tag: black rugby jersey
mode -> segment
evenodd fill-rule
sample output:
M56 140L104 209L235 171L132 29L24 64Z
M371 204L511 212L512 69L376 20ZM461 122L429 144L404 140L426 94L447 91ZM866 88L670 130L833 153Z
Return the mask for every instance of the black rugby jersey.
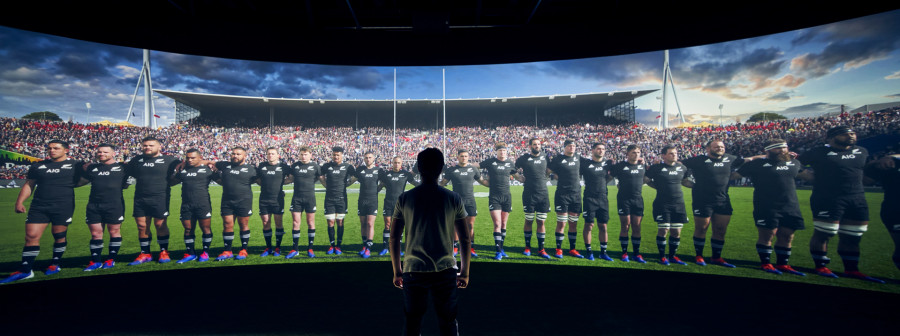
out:
M751 161L741 166L737 171L740 175L750 178L754 188L753 199L754 207L758 213L761 210L765 211L780 212L788 211L799 212L799 204L795 186L795 179L801 169L801 163L797 160L784 161L774 160L766 158Z
M684 178L688 170L686 166L676 161L675 164L670 166L664 163L654 164L647 169L646 176L651 179L657 192L655 201L670 204L683 203L684 201L681 185Z
M74 205L74 189L82 176L82 170L83 162L67 158L66 160L55 162L51 160L45 160L32 164L27 173L27 179L36 181L36 188L33 195L32 206L59 206L65 204L69 204Z
M645 165L641 163L637 164L631 164L626 161L621 161L613 166L610 171L611 175L615 177L618 181L618 188L617 199L629 199L642 197L642 188L646 171Z
M525 179L524 187L524 191L530 193L547 193L547 183L549 179L547 171L549 160L546 154L542 152L536 156L529 153L525 154L519 157L515 162L515 169L523 169L523 175Z
M701 155L680 161L689 169L689 174L693 176L695 181L692 190L692 196L695 201L702 200L712 202L722 202L728 199L728 193L730 177L733 169L738 167L745 162L743 159L727 153L720 158L714 159L706 155Z
M562 193L580 193L581 189L580 180L580 167L581 156L576 153L572 156L566 156L562 154L555 156L551 161L549 167L550 170L557 175L558 180L557 185L557 192Z
M374 165L371 169L364 166L360 166L355 169L355 177L360 184L359 191L359 199L367 201L377 201L378 189L378 184L380 176L384 171L380 168Z
M169 178L175 173L175 169L181 161L170 155L160 155L153 157L148 157L144 155L137 155L128 162L128 173L136 179L135 192L135 198L156 197L168 195L170 191Z
M797 158L805 166L810 166L814 172L813 194L822 196L835 197L842 195L857 194L863 194L863 178L864 168L868 154L865 148L858 146L852 146L846 150L838 150L827 145L823 145L812 149L802 154Z
M326 180L326 198L332 197L345 197L346 189L349 185L350 178L355 175L355 170L353 166L345 162L337 164L332 161L326 163L321 167L322 173Z
M607 186L610 170L613 164L612 160L598 161L588 158L582 158L581 161L580 173L584 178L585 186L584 197L600 197L605 198L608 194Z
M385 189L385 202L391 202L396 201L400 194L405 191L407 183L417 186L418 184L414 178L414 174L408 171L401 169L400 171L386 170L380 176L381 183Z
M223 187L222 198L225 200L239 200L252 199L253 196L251 184L257 179L257 172L256 167L246 162L240 165L233 164L229 161L222 161L215 164L218 170L218 177Z
M321 168L318 163L311 161L307 163L297 162L292 163L290 173L293 177L294 191L294 195L307 195L315 193L315 183L319 182L319 177L322 175Z
M470 199L474 200L474 183L482 179L480 169L470 164L463 166L456 165L444 171L444 178L451 182L453 191L459 194L464 199Z
M119 203L124 201L122 192L127 186L128 173L126 164L118 162L110 164L94 163L88 166L84 173L84 178L91 182L91 189L89 199L89 203Z
M217 173L206 165L190 166L185 165L180 171L175 174L176 179L181 180L182 188L181 194L183 204L203 204L203 202L209 202L210 196L208 191L209 185Z
M267 160L258 164L257 168L257 172L260 188L260 194L259 198L261 201L272 200L276 200L284 197L283 185L285 180L290 174L291 168L285 163L280 161L276 164L270 164Z
M480 162L479 167L486 170L489 182L489 187L490 193L495 195L502 194L510 194L510 176L516 173L514 163L510 158L504 161L501 161L495 158L491 158Z

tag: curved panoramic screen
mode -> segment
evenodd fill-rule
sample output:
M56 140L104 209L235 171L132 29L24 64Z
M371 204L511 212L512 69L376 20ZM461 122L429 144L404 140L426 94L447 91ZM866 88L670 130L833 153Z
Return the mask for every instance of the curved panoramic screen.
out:
M462 195L467 224L475 237L472 250L453 244L453 253L471 254L484 269L496 263L632 268L789 280L900 292L896 282L878 287L879 280L900 278L891 256L898 234L896 210L881 205L897 199L897 171L889 155L897 153L900 97L900 12L896 11L843 22L733 42L622 56L534 63L439 67L362 67L269 63L186 55L109 46L0 27L0 187L3 224L0 228L0 276L8 282L217 266L389 260L390 227L400 193L423 182L416 166L417 153L430 146L442 150L446 165L437 182ZM401 250L415 255L404 238Z

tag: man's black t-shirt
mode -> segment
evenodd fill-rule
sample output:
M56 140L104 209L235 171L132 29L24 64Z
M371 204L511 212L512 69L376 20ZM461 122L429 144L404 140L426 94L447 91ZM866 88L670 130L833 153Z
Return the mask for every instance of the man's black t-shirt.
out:
M600 161L599 162L588 158L581 158L580 174L584 177L585 186L584 197L602 198L606 198L608 194L607 186L610 169L613 164L612 160Z
M205 165L200 165L192 167L185 165L181 171L177 172L175 176L182 184L182 204L204 204L210 201L210 196L208 191L209 185L216 175L212 169Z
M290 174L291 168L285 162L279 162L276 164L271 164L267 161L258 164L257 173L259 179L260 191L259 201L274 201L284 197L283 185L285 180Z
M628 199L634 199L642 197L642 188L646 171L645 164L631 164L626 161L621 161L613 166L610 171L611 175L618 179L618 188L617 199L623 200Z
M576 154L572 156L566 156L561 154L554 157L549 164L549 168L555 175L556 173L558 179L556 193L581 193L580 175L581 159L580 155Z
M326 180L326 198L342 198L346 193L346 189L349 184L350 178L355 175L355 170L353 166L345 162L338 164L331 161L324 164L321 168Z
M314 194L315 190L315 185L318 181L320 176L322 175L321 168L316 162L311 161L307 163L303 163L298 161L291 165L290 173L293 177L294 191L294 195L307 195Z
M465 200L467 199L474 200L474 183L482 179L480 169L470 164L465 166L456 165L445 170L444 177L450 181L452 185L453 191L457 193Z
M548 158L543 152L536 156L529 153L521 156L515 161L515 169L523 169L523 175L525 179L524 188L523 192L527 193L538 194L547 193L547 183L549 179L547 175L547 169L549 162Z
M701 155L683 160L682 162L689 170L689 175L693 176L695 181L692 190L692 197L695 203L701 202L712 203L718 203L726 201L728 199L728 193L730 177L733 169L738 167L744 163L744 159L738 157L730 154L725 154L717 160L706 155Z
M364 166L359 166L355 171L355 178L360 182L359 194L359 201L371 201L369 202L377 201L378 195L378 184L380 176L384 173L381 168L374 166L371 169Z
M846 150L839 150L826 145L814 148L802 154L797 158L803 165L812 167L815 178L813 184L813 196L830 197L838 197L842 195L864 194L863 183L864 168L868 154L865 148L858 146L852 146Z
M91 189L89 199L89 203L99 204L100 203L120 203L124 201L122 192L127 186L128 173L126 164L118 162L110 164L95 163L88 166L84 173L84 178L91 182Z
M233 201L249 199L253 198L251 183L257 178L257 171L255 167L248 163L244 163L239 166L228 161L216 162L219 178L221 180L223 188L222 196L223 200L229 200Z
M683 193L681 188L682 182L688 169L682 163L677 162L673 165L668 165L664 163L654 164L647 169L646 176L652 180L657 192L655 202L660 202L666 204L683 204L684 200Z
M161 197L170 193L169 179L175 172L175 167L182 162L171 155L159 155L155 157L148 157L144 155L139 155L128 161L128 174L136 178L135 193L134 198L148 198Z
M479 167L486 170L489 182L489 190L491 195L510 194L510 188L509 179L511 175L515 173L515 166L513 161L509 159L502 161L495 158L491 158L480 162Z
M415 180L413 174L405 170L401 169L400 171L386 170L380 175L380 179L385 188L385 202L392 202L396 201L400 194L405 191L407 182L414 186L418 185Z
M737 171L740 175L750 178L754 188L753 198L754 212L759 213L775 213L782 212L799 213L799 204L795 184L795 179L799 172L802 165L799 160L782 161L765 158L752 161L741 166Z
M866 170L866 175L871 177L881 183L884 191L884 198L883 203L888 204L900 204L900 159L896 158L893 158L894 164L894 168L886 169L879 169L873 166L868 167Z
M74 205L74 189L81 178L83 173L82 170L83 162L67 158L66 160L55 162L51 160L43 160L31 165L27 174L27 179L36 181L36 187L31 204L33 206L45 207L48 206L53 207L65 205Z

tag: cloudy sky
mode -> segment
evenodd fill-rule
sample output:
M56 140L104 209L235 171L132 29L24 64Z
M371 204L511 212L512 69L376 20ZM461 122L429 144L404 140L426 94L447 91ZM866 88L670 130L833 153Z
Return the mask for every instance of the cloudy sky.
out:
M723 104L725 117L765 111L783 113L822 113L838 111L843 104L851 109L867 104L900 101L900 10L823 26L755 38L670 51L670 60L680 105L686 114L719 115L718 105ZM36 111L52 111L67 119L71 116L78 122L92 122L107 119L118 121L125 118L141 67L142 50L93 43L18 30L0 26L0 116L17 117ZM446 69L447 98L502 97L657 89L661 87L663 51L640 54L562 61L493 65L438 67L397 67L397 98L433 99L442 97L442 69ZM392 99L394 67L352 67L256 62L151 51L153 89L281 98L366 99ZM155 102L162 126L174 120L174 101L162 96ZM640 110L660 111L659 94L652 94L635 101ZM143 109L142 96L134 105ZM84 103L91 103L90 116Z

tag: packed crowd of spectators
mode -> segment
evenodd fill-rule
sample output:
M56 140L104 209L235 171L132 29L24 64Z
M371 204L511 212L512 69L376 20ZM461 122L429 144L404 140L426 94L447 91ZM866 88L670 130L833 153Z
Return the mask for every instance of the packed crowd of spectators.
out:
M225 126L211 122L196 122L155 129L136 127L114 127L69 123L0 118L0 149L41 158L45 157L45 144L53 138L71 142L70 156L78 160L91 160L94 148L103 142L118 146L122 161L140 153L140 140L149 135L162 140L164 153L179 156L191 148L197 148L209 160L228 160L229 149L238 146L248 149L248 160L254 164L262 161L267 147L281 148L285 162L296 162L299 147L308 146L313 150L313 157L321 163L330 161L332 146L345 147L345 161L359 165L364 152L371 151L377 155L379 164L386 167L390 158L396 155L403 159L409 169L419 151L428 146L443 148L449 157L448 163L454 163L457 149L469 149L472 162L479 162L494 156L494 143L501 142L507 143L512 159L528 151L527 140L533 137L542 138L545 150L552 156L562 150L562 142L568 138L575 139L581 155L588 155L591 143L600 142L608 146L607 156L615 161L624 160L624 147L635 143L643 149L645 161L658 162L658 151L669 143L679 148L681 157L690 157L705 153L704 145L711 139L722 139L725 143L727 152L741 156L751 156L763 153L763 144L770 138L782 138L787 140L792 151L803 152L824 142L825 130L836 125L848 125L856 131L860 139L887 134L900 134L900 109L894 108L863 114L850 114L695 128L674 128L659 130L641 124L613 125L572 124L537 128L533 126L509 126L491 127L475 126L446 128L446 139L441 130L398 129L382 128L323 127L311 128L300 126L250 127ZM16 166L10 169L0 167L0 179L23 178L27 170L25 166ZM885 153L871 153L877 156Z

